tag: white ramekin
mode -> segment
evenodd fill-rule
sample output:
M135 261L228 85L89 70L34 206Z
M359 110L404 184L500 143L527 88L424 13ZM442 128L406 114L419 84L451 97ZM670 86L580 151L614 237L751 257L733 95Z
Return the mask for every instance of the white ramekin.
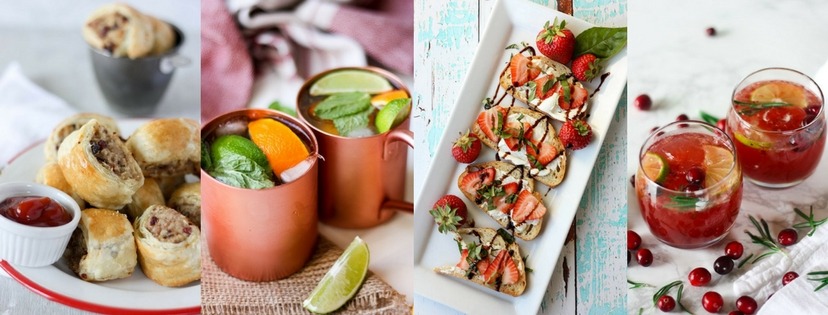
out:
M28 267L39 267L53 264L61 257L80 219L80 210L78 204L68 195L57 189L44 185L33 183L14 182L0 184L0 202L8 198L18 196L43 196L51 198L63 206L72 216L72 220L66 224L54 227L37 227L29 226L12 221L4 216L0 215L0 260L5 260L13 264Z

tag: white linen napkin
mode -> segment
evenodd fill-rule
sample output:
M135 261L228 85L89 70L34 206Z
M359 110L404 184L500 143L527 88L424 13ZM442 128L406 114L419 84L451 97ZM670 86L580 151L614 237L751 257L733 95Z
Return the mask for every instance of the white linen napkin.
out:
M30 81L22 72L19 64L12 62L6 68L0 78L0 169L19 153L28 147L47 137L52 132L52 127L66 117L77 112L64 101Z

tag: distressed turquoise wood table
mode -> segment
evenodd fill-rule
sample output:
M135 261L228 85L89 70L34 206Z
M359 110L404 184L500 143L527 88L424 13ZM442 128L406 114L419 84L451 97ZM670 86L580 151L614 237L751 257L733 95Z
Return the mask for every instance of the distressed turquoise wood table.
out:
M620 101L608 133L559 261L555 262L555 270L541 306L540 314L623 314L626 300L624 241L625 237L627 205L626 194L626 92ZM495 1L491 0L449 0L435 1L415 0L415 44L414 103L412 128L417 146L414 161L415 174L425 174L450 115L470 63ZM531 0L601 26L626 26L626 0L556 1ZM457 314L452 308L415 295L415 313L420 314ZM415 176L415 196L426 183L422 182L426 176Z

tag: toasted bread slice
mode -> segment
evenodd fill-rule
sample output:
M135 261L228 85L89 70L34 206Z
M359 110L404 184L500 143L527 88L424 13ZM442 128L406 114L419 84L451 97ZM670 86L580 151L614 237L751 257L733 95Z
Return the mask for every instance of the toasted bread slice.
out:
M457 231L458 235L465 236L475 235L479 237L480 244L489 248L489 257L496 257L499 252L503 250L507 250L507 252L516 265L519 276L517 281L512 284L501 284L501 278L490 279L488 284L484 279L483 272L477 270L467 275L467 271L455 265L437 267L433 270L438 273L463 279L468 280L491 289L513 296L521 296L525 290L527 281L524 262L520 252L520 246L516 243L508 243L499 235L495 229L487 228L462 228Z
M509 216L498 212L498 210L487 210L488 204L475 193L470 192L463 189L463 179L472 171L490 168L495 168L495 179L504 182L515 182L519 183L519 187L518 191L527 190L534 193L534 182L530 176L528 168L524 166L516 166L506 162L498 161L493 161L469 165L466 170L462 173L458 179L458 186L465 196L467 198L476 204L480 210L484 212L502 227L507 228L516 227ZM543 225L543 219L541 218L532 222L525 222L521 224L530 224L527 227L515 228L514 236L526 240L531 240L537 237ZM539 201L543 202L539 194L535 193Z
M542 112L556 120L563 121L577 117L586 111L588 107L588 101L581 106L571 110L565 110L559 107L556 102L544 104L542 99L536 98L534 94L535 90L530 89L525 83L523 86L514 86L512 81L511 72L507 70L502 73L499 82L500 86L509 94L514 98L526 104L531 108ZM539 65L542 71L539 77L548 76L553 79L563 76L569 76L568 81L570 85L578 85L580 89L584 86L574 80L571 76L571 70L566 66L539 54L534 56L528 56L532 65ZM536 90L543 87L535 87Z

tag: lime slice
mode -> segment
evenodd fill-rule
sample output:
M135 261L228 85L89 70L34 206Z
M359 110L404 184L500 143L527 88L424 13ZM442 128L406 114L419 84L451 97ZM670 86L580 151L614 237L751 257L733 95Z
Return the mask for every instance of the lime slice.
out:
M704 145L703 150L705 154L704 164L705 172L705 187L710 187L723 180L728 174L735 163L733 155L729 150L723 147L712 145Z
M411 99L407 98L403 98L397 99L391 101L382 108L378 113L375 119L375 125L379 133L384 133L405 120L410 111L410 107Z
M772 148L772 143L749 139L748 137L742 134L734 132L734 138L739 142L749 147L757 149L766 150Z
M669 172L669 168L667 162L665 158L653 152L646 152L641 162L643 170L646 176L651 179L657 183L662 182L666 177Z
M804 108L808 105L805 93L803 87L791 83L779 81L775 81L763 85L754 90L751 94L751 101L759 103L778 102L782 102Z
M387 79L371 72L356 70L344 70L331 73L323 77L314 83L311 87L309 93L313 96L350 92L364 92L370 94L376 94L392 90L393 88Z
M219 164L225 161L225 159L232 159L234 155L240 155L250 159L266 170L270 170L271 169L267 158L264 153L254 142L247 138L237 135L225 135L216 139L210 148L211 150L212 164Z
M338 259L334 263L310 295L303 303L304 308L314 313L322 314L332 312L338 309L351 299L358 291L366 275L370 259L370 254L367 245L357 236Z

